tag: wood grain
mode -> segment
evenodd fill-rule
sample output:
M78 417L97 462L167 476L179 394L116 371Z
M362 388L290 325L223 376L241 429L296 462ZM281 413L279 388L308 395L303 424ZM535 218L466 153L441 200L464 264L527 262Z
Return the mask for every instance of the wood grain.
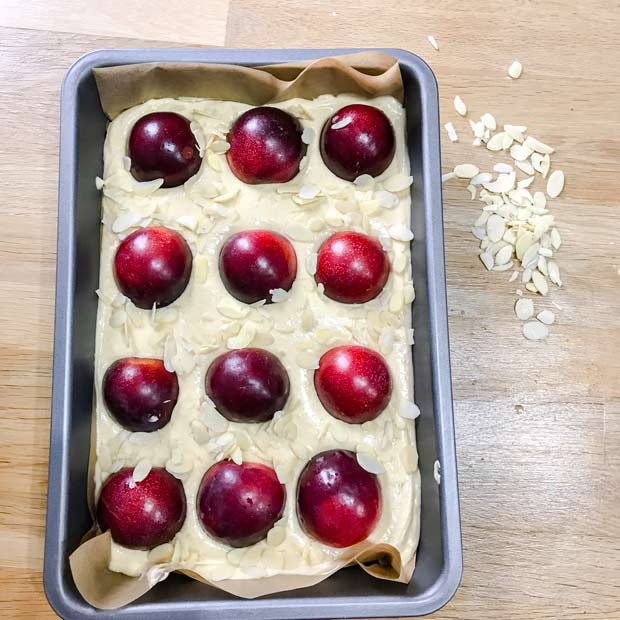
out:
M169 46L172 41L246 47L377 46L402 47L422 55L434 69L440 85L442 122L453 121L462 141L441 145L445 171L466 160L484 166L501 159L471 146L466 121L456 116L451 99L460 93L474 116L489 111L501 122L526 124L534 134L558 148L552 160L568 176L565 192L552 204L564 241L559 257L565 286L550 298L563 308L546 344L525 342L512 312L515 287L505 274L488 274L478 261L475 241L468 231L479 210L460 184L448 184L444 191L447 272L465 564L464 582L452 602L432 617L450 619L546 620L558 618L620 619L620 250L617 231L620 220L618 164L620 157L620 52L616 42L620 18L617 2L552 0L545 2L396 2L291 0L284 5L257 0L240 0L191 5L162 20L127 19L128 3L31 2L3 1L0 9L0 39L0 226L4 233L0 239L0 399L0 615L9 618L53 618L41 586L51 369L59 88L64 71L79 54L101 47ZM525 65L521 80L509 81L505 71L515 57ZM425 39L433 33L441 49L436 53ZM152 0L150 13L170 4ZM104 35L131 36L154 41L112 38Z

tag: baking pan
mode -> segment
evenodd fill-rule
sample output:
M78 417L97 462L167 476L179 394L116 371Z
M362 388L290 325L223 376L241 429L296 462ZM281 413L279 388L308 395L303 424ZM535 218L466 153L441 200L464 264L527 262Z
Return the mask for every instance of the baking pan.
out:
M101 109L92 68L144 62L208 62L253 66L303 60L363 51L359 49L281 50L98 50L79 59L68 71L62 86L55 336L47 518L43 585L52 608L66 620L93 618L100 620L209 620L267 620L412 616L430 614L446 603L456 591L462 574L461 542L449 355L443 239L438 101L437 84L431 69L418 57L404 50L383 49L398 59L404 80L409 154L412 167L412 226L416 237L412 247L413 277L417 297L413 307L415 399L422 413L417 422L417 438L422 485L421 534L416 566L411 584L398 584L372 578L357 568L344 569L315 586L247 601L174 573L134 603L114 611L97 610L86 603L75 588L70 572L68 558L92 523L86 501L91 428L95 334L98 283L101 194L95 189L94 177L102 174L104 142L107 120ZM435 460L441 462L441 484L434 479Z

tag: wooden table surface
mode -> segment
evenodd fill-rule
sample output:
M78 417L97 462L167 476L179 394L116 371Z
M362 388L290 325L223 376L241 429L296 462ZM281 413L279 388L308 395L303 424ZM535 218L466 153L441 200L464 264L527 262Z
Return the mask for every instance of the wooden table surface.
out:
M565 618L620 619L620 247L618 243L620 173L620 48L616 37L620 24L619 2L562 0L516 2L468 1L352 1L298 0L280 3L261 0L149 1L147 11L138 3L116 0L0 0L0 321L0 613L3 618L54 618L42 590L42 571L53 333L59 95L62 76L76 57L95 48L195 46L260 47L383 46L404 48L420 54L431 64L440 84L442 122L452 120L465 138L466 121L457 117L450 102L457 93L466 100L472 115L492 112L500 122L528 125L535 136L558 147L552 162L566 172L566 191L552 204L564 242L559 258L565 286L551 297L562 309L546 343L525 342L512 311L515 287L504 274L489 274L480 265L470 227L479 210L458 185L446 187L444 196L449 306L465 567L462 584L455 598L434 618L527 620ZM444 170L463 160L487 165L491 154L464 141L454 144L443 139ZM519 81L507 79L506 68L516 57L525 65ZM434 52L425 38L434 34L441 48Z

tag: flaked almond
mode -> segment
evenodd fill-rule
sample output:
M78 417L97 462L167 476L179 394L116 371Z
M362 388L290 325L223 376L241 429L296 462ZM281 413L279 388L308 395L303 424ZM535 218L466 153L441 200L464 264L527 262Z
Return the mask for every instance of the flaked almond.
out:
M457 95L454 99L454 107L457 113L462 116L466 116L467 112L467 108L466 105L460 96Z
M479 171L478 167L472 164L460 164L454 167L454 173L457 177L461 178L470 179L478 175Z
M547 184L547 193L551 198L555 198L560 195L563 189L564 185L564 175L563 171L559 170L555 170L549 177Z
M515 60L508 69L508 73L509 77L513 79L517 79L521 76L523 67L521 63Z
M529 340L537 341L545 339L548 335L549 331L547 326L541 322L535 321L524 323L523 328L523 335Z

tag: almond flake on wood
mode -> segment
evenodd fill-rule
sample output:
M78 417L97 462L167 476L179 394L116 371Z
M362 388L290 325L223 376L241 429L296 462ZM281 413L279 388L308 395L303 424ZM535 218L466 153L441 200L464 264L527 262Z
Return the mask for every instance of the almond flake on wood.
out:
M522 72L522 64L515 60L508 69L508 73L509 77L513 79L517 79L521 76Z
M533 316L534 312L534 306L532 300L528 298L519 298L515 304L515 313L517 317L521 320L525 321L529 319Z
M523 325L523 334L526 339L536 341L543 340L547 337L549 332L548 327L544 324L540 322L536 321L531 321Z
M548 292L548 284L545 276L536 269L532 273L532 279L533 283L538 291L541 295L546 296Z
M550 260L548 262L548 273L550 281L560 287L562 286L562 281L561 281L559 268L556 261Z
M505 230L505 223L504 219L500 216L496 214L492 214L489 218L487 222L487 232L490 242L497 242L501 240L504 234Z
M471 164L460 164L454 167L454 173L457 177L461 178L470 179L474 177L479 174L479 169L475 165Z
M515 165L526 174L529 175L534 175L536 171L528 159L523 161L515 161Z
M467 109L466 105L460 96L457 95L454 99L454 107L457 113L460 115L464 117L467 113Z
M533 182L535 178L536 177L532 176L518 182L517 184L518 188L523 189L528 188ZM520 162L517 162L517 166L518 164Z
M554 149L551 147L531 136L528 136L523 144L537 153L545 154L549 155L554 153Z
M484 113L481 117L481 121L485 127L492 131L495 131L497 126L496 121L493 115L489 113Z
M491 151L499 151L503 149L504 139L507 134L504 132L498 132L491 137L486 144L486 148Z
M494 259L492 255L488 253L484 252L479 255L480 260L489 271L493 268L494 264Z
M507 245L499 250L495 256L495 261L496 265L504 265L508 263L512 257L513 249L512 245Z
M547 185L547 193L551 198L555 198L560 195L563 189L564 185L564 173L560 170L555 170L549 177Z
M483 184L483 187L489 191L495 193L506 193L510 191L514 188L516 177L515 173L513 172L507 174L499 174L496 180L490 183Z
M473 185L480 185L492 181L492 173L483 172L476 175L471 179L470 183Z
M457 142L458 140L458 135L456 131L452 122L449 122L444 125L445 129L451 142Z
M454 178L457 178L457 175L453 172L448 172L450 173L443 174L442 177L442 183L444 183Z
M550 232L551 243L554 249L557 250L560 248L561 244L561 239L560 234L557 228L552 228Z
M439 51L439 47L437 42L434 36L430 35L426 37L428 38L427 39L433 48L437 51Z
M538 314L536 318L542 323L546 325L550 325L554 323L555 319L555 315L552 311L548 310L543 310Z

